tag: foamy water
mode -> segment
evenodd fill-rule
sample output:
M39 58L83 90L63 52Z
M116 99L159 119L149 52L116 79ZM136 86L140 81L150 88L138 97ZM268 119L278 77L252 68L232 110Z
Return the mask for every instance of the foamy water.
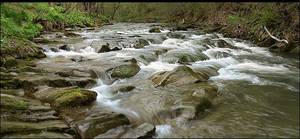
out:
M151 44L142 49L128 48L124 48L120 51L109 52L109 56L107 53L97 53L95 49L89 46L75 51L74 48L70 51L59 50L59 52L47 51L46 55L51 58L59 56L69 57L76 56L81 56L87 58L100 58L107 56L107 57L122 58L122 59L131 58L144 51L149 47L155 47L158 49L168 49L168 52L177 51L187 52L190 54L196 54L202 51L202 53L209 57L209 59L191 63L190 68L203 68L212 67L211 70L215 70L218 74L210 77L209 80L218 85L220 92L222 93L222 87L226 87L227 83L244 84L251 86L268 86L284 88L293 92L299 92L299 88L283 79L277 79L277 78L288 75L299 75L299 68L291 66L285 63L279 64L267 60L272 58L274 59L283 60L284 58L276 56L269 52L267 48L255 47L255 45L244 42L237 41L230 38L225 38L220 34L206 34L198 35L192 34L191 36L185 39L180 39L168 38L159 44ZM133 121L137 119L140 120L148 116L133 108L123 106L122 101L128 98L116 97L120 95L119 92L112 92L112 86L121 83L125 83L129 82L133 79L147 79L149 75L163 71L170 71L183 64L176 63L174 64L161 61L161 55L159 55L157 60L146 64L139 61L137 62L141 69L139 73L133 77L115 81L112 85L108 85L102 82L102 79L98 79L97 84L92 88L90 90L97 92L97 101L98 105L102 105L109 108L114 111L122 113L129 117ZM86 37L85 43L90 43L95 40L100 40L101 36L110 35L112 36L117 35L157 35L169 32L169 30L162 30L162 33L149 33L149 28L139 28L131 27L127 30L123 28L119 28L104 28L101 30L78 32L81 36ZM156 125L156 133L155 137L159 138L170 137L174 131L175 133L174 127L166 123L164 124ZM220 48L213 45L203 46L200 41L208 38L213 39L222 39L236 48ZM247 100L258 103L258 99L250 95L246 92L242 92ZM238 111L230 112L233 110L228 110L228 115L232 114L233 118ZM262 60L250 59L253 58L262 58ZM262 104L264 108L268 110L265 106L267 104ZM266 78L267 75L273 78ZM228 118L227 122L233 119ZM297 77L291 77L296 80ZM152 95L150 91L148 95ZM239 102L241 100L235 100Z

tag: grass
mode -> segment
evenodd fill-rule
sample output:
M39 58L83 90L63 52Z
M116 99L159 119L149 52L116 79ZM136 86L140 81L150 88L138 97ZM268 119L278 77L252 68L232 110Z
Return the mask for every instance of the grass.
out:
M44 25L37 21L46 20L51 25L57 24L69 26L94 26L93 18L86 13L77 10L67 11L62 7L53 5L48 5L48 3L2 3L0 7L1 9L1 42L3 42L8 36L12 36L29 39L30 40L39 35L41 31L47 28L52 28Z

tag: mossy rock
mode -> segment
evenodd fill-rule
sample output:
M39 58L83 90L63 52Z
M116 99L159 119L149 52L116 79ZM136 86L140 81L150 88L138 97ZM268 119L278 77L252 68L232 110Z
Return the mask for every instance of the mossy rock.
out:
M194 52L190 50L183 49L179 49L177 50L171 50L166 53L162 55L162 61L172 63L177 63L175 62L182 63L193 62L206 60L210 58L203 53L199 51L196 51Z
M135 63L128 63L121 65L114 68L112 71L111 77L123 78L127 78L131 77L135 75L140 71L140 67Z
M6 80L0 80L0 88L13 89L17 89L22 87L22 81L21 81L17 79L13 78L14 79Z
M135 48L137 49L144 48L144 46L149 45L149 42L147 40L143 39L138 39L135 44L134 47Z
M91 79L79 79L81 78L74 80L59 79L47 80L48 84L48 86L53 87L67 87L76 85L76 86L80 87L84 87L95 84L96 82L95 80Z
M157 73L151 76L150 78L152 81L156 86L162 86L173 85L178 86L195 83L200 82L207 81L209 77L204 73L196 72L194 71L190 68L186 66L180 66L171 71L165 71Z
M32 42L25 39L14 37L9 37L1 44L0 51L1 58L0 62L1 66L8 67L16 66L18 64L16 59L25 59L42 58L46 57L41 48L37 47L37 45Z
M93 85L97 83L95 80L91 79L87 79L85 80L81 80L75 81L75 84L79 87L83 87L81 88L87 87Z
M167 36L171 38L182 39L186 38L185 37L185 35L173 32L169 32L168 34L167 32Z
M81 138L92 138L96 136L104 133L111 129L121 126L125 125L129 125L130 123L129 119L124 115L122 114L111 112L100 112L92 115L92 117L87 118L84 120L80 121L77 123L76 124L78 129L79 135L80 133ZM78 128L79 126L83 126L81 125L88 125L86 129L87 130L82 130L82 128Z
M78 88L66 88L68 89L57 90L59 91L50 92L46 95L39 97L49 102L56 108L68 107L72 107L89 104L90 103L95 100L97 95L95 92Z
M155 27L153 28L152 28L148 31L151 33L160 33L161 32L159 28Z
M10 56L8 56L4 58L1 58L0 64L5 67L12 67L17 65L17 61L14 57Z
M43 72L43 70L34 68L29 66L25 66L20 68L16 71L21 72L34 72L39 73Z
M1 134L11 133L26 132L45 131L57 131L61 132L69 128L63 121L59 120L51 120L39 122L29 122L11 121L5 121L1 120Z
M19 99L16 97L8 95L2 95L1 93L1 108L8 109L12 109L21 110L28 109L29 105L29 103L28 103L23 100Z
M56 79L52 80L48 80L48 85L51 87L66 87L74 85L72 83L72 82L69 81L64 79Z
M216 46L220 48L237 48L228 43L224 40L220 40L222 39L216 41Z

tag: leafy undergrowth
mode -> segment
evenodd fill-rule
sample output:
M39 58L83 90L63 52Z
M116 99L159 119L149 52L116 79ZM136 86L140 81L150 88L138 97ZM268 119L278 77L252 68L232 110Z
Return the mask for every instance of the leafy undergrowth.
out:
M48 30L63 29L64 27L81 26L91 26L95 25L92 17L85 13L77 10L66 11L63 7L52 5L51 6L47 3L2 3L0 9L1 7L1 36L13 36L20 37L28 39L31 39L38 35L43 30ZM6 37L1 37L2 41Z
M65 10L62 6L50 5L47 3L1 3L0 7L1 13L1 19L0 17L1 25L1 37L0 41L1 46L0 51L1 56L0 59L0 65L3 66L7 65L7 64L11 66L9 61L14 61L15 58L19 59L36 58L40 58L45 57L42 51L37 48L35 44L30 41L35 37L39 36L41 32L45 30L47 31L62 30L68 27L72 27L77 26L82 27L91 26L95 26L96 24L91 16L84 12L79 11L75 9L73 10Z

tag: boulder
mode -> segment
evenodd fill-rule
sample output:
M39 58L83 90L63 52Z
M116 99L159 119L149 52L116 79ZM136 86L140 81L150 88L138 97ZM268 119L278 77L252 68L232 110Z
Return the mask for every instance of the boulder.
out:
M39 134L44 131L50 132L57 135L68 135L68 137L73 137L65 132L69 129L68 125L57 116L57 112L52 109L48 103L43 103L37 100L31 98L29 99L5 94L1 94L1 123L1 138L16 138L23 137L21 138L32 137L39 137ZM49 135L51 138L50 134ZM55 137L57 136L52 136Z
M66 87L74 85L69 81L64 79L51 79L53 80L48 80L48 85L51 87Z
M68 51L72 50L65 44L61 46L59 46L59 49L67 51Z
M59 50L56 48L53 47L49 49L54 52L58 52Z
M118 85L113 85L112 90L111 90L114 94L118 92L118 91L123 92L129 92L133 90L134 88L135 90L135 86L130 85L126 84L116 84Z
M102 53L111 51L109 45L109 43L106 44L101 46L99 50L98 49L98 53Z
M180 66L171 71L165 71L157 73L151 76L150 78L155 85L156 86L163 86L172 85L179 86L187 84L191 84L193 83L207 81L209 77L205 73L197 72L194 71L190 68L186 66Z
M146 138L151 138L154 136L155 132L155 126L151 124L147 123L144 123L140 125L139 126L134 128L135 127L124 125L126 126L120 126L116 128L110 130L103 134L97 135L99 136L94 137L95 139L102 138L135 138L139 139Z
M173 50L170 50L166 53L163 54L162 57L161 56L163 62L174 63L178 62L179 63L185 63L192 62L201 61L209 59L209 57L205 55L205 54L200 51L194 51L190 49L177 49Z
M120 86L118 90L122 92L127 92L131 91L136 87L132 86L128 85L130 86Z
M169 32L168 31L167 36L170 38L183 39L185 38L185 35L173 32Z
M204 116L207 109L211 108L212 104L212 100L217 96L217 86L211 85L209 83L205 82L201 82L199 83L191 84L187 84L176 89L181 93L180 99L174 103L173 107L170 109L164 109L158 112L158 116L164 119L170 119L179 118L182 120L188 120L199 119Z
M29 59L36 58L42 58L46 57L41 48L39 47L34 43L28 40L14 37L9 37L11 38L7 38L6 44L1 46L0 55L1 55L0 60L0 66L3 67L11 67L18 66L18 64L23 64L27 62L23 59L31 58Z
M154 50L154 52L157 56L160 55L164 54L164 53L168 52L168 49L156 49L158 50Z
M153 137L155 133L155 129L156 129L154 125L148 123L144 123L140 125L136 128L130 130L123 135L122 136L121 138L135 138L139 139L144 138L151 138Z
M54 74L56 74L62 77L71 77L69 76L78 77L89 77L91 76L89 72L90 71L82 71L75 69L66 69L59 71Z
M151 33L160 33L161 32L159 28L155 27L153 28L152 28L148 31Z
M35 97L41 100L43 100L52 104L52 106L56 108L71 107L79 106L89 104L95 100L97 95L95 92L87 90L74 87L70 88L66 88L56 89L51 90L39 91L34 94Z
M149 45L149 42L147 40L143 39L138 39L135 43L135 45L133 47L137 49L144 48L144 46Z
M122 49L118 47L113 47L115 48L111 49L111 51L115 51L122 50Z
M135 59L132 59L132 61L129 61L125 63L113 68L112 70L111 77L120 78L127 78L131 77L135 75L140 71L140 67L138 65Z
M216 41L216 46L220 48L234 48L234 46L233 46L225 41L226 40L220 40L222 39Z
M110 130L111 129L116 128L123 125L129 125L130 123L128 119L125 115L117 113L111 112L98 112L96 113L95 113L85 119L78 122L76 124L77 129L82 139L83 138L92 138L99 135L104 133Z
M65 90L61 92L63 93L57 93L59 96L60 97L54 96L56 98L53 102L53 106L57 108L64 107L71 107L78 106L82 105L89 104L95 100L96 100L97 93L91 91L78 89L73 89L69 90Z
M85 60L86 59L82 56L73 56L70 60L74 62L81 62Z
M63 87L76 86L74 85L81 87L85 87L89 85L95 84L95 80L88 78L83 78L69 79L59 78L57 79L51 79L47 80L46 78L46 81L48 85L48 86L53 87Z

